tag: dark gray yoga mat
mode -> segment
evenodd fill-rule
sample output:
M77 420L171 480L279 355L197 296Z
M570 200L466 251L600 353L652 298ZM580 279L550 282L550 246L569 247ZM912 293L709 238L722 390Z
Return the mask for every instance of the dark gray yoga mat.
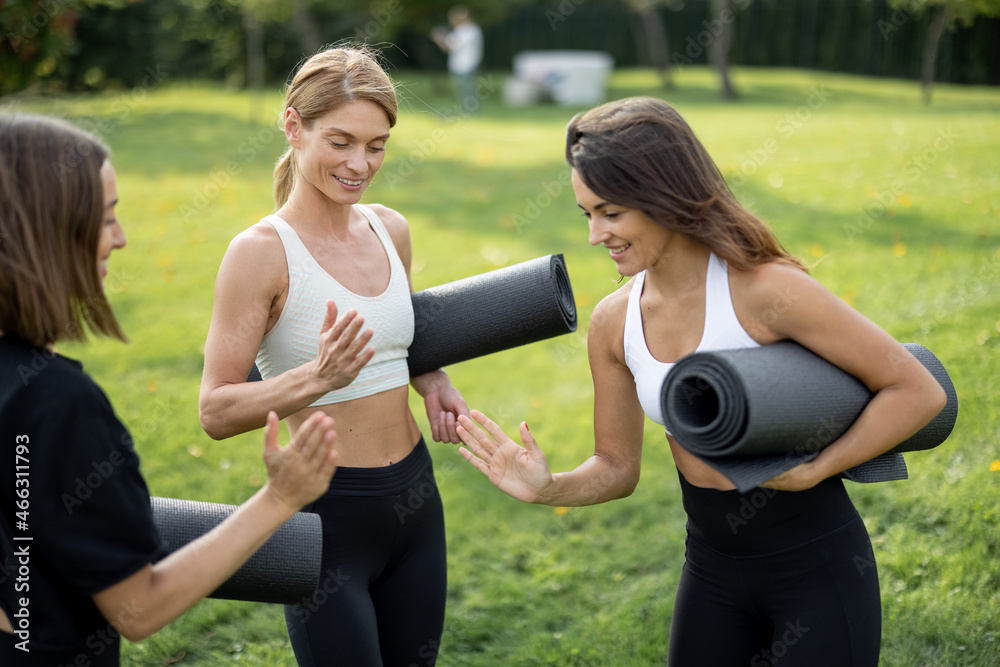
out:
M417 292L412 295L416 331L408 355L409 373L413 376L456 363L576 331L577 317L571 285L562 255L556 253Z
M416 292L411 295L415 321L414 337L407 359L411 377L453 364L576 331L577 315L571 284L562 254L552 254ZM262 379L255 365L248 376L248 382Z
M220 599L286 604L297 604L312 597L318 585L321 569L322 545L322 529L319 515L299 511L275 532L272 536L239 570L208 597ZM237 506L186 500L153 497L151 501L154 521L169 551L173 552L208 532L237 510Z
M818 455L819 451L847 430L873 395L859 380L794 342L784 342L752 349L694 353L678 361L665 378L661 393L661 406L667 428L682 446L726 475L742 491L746 491ZM905 349L935 376L948 396L946 405L927 426L883 455L844 472L845 477L858 482L873 482L907 478L907 470L901 453L934 448L949 436L957 418L957 393L942 363L929 350L917 344L904 344ZM898 363L910 363L913 359L901 351Z

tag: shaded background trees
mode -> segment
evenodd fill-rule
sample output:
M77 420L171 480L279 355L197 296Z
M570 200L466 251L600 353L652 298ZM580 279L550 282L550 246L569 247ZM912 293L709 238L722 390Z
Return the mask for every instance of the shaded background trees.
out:
M687 65L714 63L720 72L723 90L737 90L728 80L726 65L800 67L887 77L919 78L923 72L926 91L930 81L982 84L1000 84L1000 19L1000 0L510 0L464 0L486 32L485 70L509 71L514 54L525 49L598 49L610 52L618 66L654 66L667 86L671 70ZM218 80L234 87L284 81L297 62L323 44L350 39L390 45L384 52L392 67L444 71L445 57L427 36L432 26L444 24L449 0L0 0L0 93L10 93L35 85L75 90L140 86L150 67L159 67L173 78Z
M882 25L885 31L893 31L901 21L906 21L909 15L931 14L923 42L920 76L922 93L925 104L930 104L932 84L935 78L936 65L943 32L947 29L953 32L960 26L971 27L979 16L994 17L1000 16L1000 0L889 0L889 4L894 10L890 22Z

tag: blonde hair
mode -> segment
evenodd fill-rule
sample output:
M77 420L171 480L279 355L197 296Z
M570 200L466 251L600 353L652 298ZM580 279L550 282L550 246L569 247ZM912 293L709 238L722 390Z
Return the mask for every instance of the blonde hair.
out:
M104 191L100 171L110 151L99 139L59 119L30 114L0 113L0 290L0 330L41 348L60 340L85 341L84 323L95 333L126 340L106 298L97 266L97 250L104 221Z
M281 115L282 120L288 108L296 109L305 126L310 129L315 121L335 109L356 100L368 100L380 106L386 113L391 128L395 125L397 118L397 102L394 84L378 62L376 52L365 46L340 46L326 49L311 56L299 69L287 87ZM296 174L297 151L292 146L277 161L274 172L274 200L279 208L286 202L294 186Z

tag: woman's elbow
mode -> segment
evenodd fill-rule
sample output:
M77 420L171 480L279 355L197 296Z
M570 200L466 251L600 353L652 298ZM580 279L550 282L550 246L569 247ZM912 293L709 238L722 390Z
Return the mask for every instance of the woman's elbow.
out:
M631 496L637 487L639 480L638 473L632 477L626 480L620 490L619 499L625 498Z
M612 485L612 500L623 499L632 495L637 487L640 477L640 470L629 467L624 467L619 469L617 477Z
M914 418L920 418L920 429L932 421L945 407L948 400L948 396L937 379L928 372L912 390L910 394L909 403L914 411Z
M948 397L945 391L936 379L934 380L933 387L929 388L930 397L928 401L932 418L940 413L943 408L947 405Z
M151 628L141 628L130 625L118 629L120 635L129 641L134 643L138 643L143 641L152 635L155 634L156 630Z
M126 609L115 619L111 619L111 624L121 636L134 643L142 642L163 628L166 624L162 619L154 618L142 608L135 607L134 601L131 609Z
M207 400L201 400L199 406L199 418L201 426L207 435L214 440L222 440L232 435L226 428L226 420L222 418L218 411L213 409Z

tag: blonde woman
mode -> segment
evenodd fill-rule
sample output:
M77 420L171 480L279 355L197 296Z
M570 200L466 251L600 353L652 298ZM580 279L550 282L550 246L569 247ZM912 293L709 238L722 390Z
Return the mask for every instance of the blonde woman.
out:
M201 392L201 421L208 434L218 439L262 426L270 405L295 434L307 418L318 411L336 419L340 470L325 495L308 508L322 517L324 533L323 578L314 598L284 609L289 633L299 665L386 665L433 664L443 625L446 583L445 534L441 501L435 484L431 458L408 404L407 351L414 329L409 270L412 255L408 224L402 215L384 206L359 203L382 163L397 111L394 86L372 54L363 49L335 48L316 53L302 65L287 88L282 121L289 148L276 166L274 192L278 210L237 236L226 251L218 275ZM457 443L456 418L469 410L443 370L414 377L411 384L424 399L434 440ZM255 360L264 381L245 382ZM414 512L406 503L415 492L423 501Z

